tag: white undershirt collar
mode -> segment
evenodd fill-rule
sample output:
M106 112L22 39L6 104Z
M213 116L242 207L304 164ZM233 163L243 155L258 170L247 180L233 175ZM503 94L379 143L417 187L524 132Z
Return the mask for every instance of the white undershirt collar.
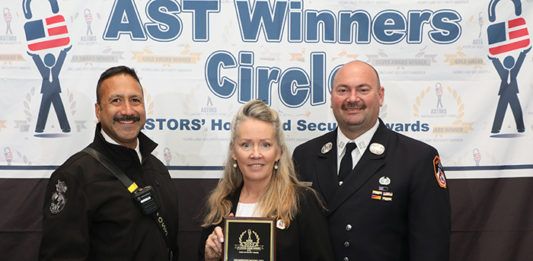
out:
M124 145L119 144L109 136L105 132L102 128L101 131L100 131L106 142L116 145L122 146ZM139 141L138 137L135 150L137 154L140 161L141 163L142 161L142 156L140 152Z
M345 153L345 148L346 144L350 142L354 142L357 147L352 152L352 158L353 168L357 164L359 160L368 146L379 125L379 121L376 121L373 127L358 137L355 140L351 140L346 137L338 127L337 130L337 170L339 170L341 160Z
M237 205L237 209L235 215L237 217L257 217L255 211L257 204L258 203L245 203L239 202Z

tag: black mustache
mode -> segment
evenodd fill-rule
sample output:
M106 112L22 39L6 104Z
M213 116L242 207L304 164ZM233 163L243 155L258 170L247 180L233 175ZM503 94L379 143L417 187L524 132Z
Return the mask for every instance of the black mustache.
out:
M114 117L113 120L116 121L129 121L131 120L136 121L140 121L140 116L132 115L125 115L118 117Z
M348 103L344 103L341 108L342 109L344 110L351 109L363 110L367 108L366 104L362 102L346 102Z

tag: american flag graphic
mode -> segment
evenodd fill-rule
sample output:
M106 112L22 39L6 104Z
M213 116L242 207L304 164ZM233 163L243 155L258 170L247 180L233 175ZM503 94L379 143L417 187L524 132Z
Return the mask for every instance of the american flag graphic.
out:
M4 20L6 21L10 21L12 20L12 16L11 12L4 10Z
M61 15L56 15L51 17L50 17L33 21L26 22L24 26L27 41L29 50L33 51L37 51L49 49L68 45L70 41L67 28L64 17Z
M526 24L526 21L522 18L517 18L515 19L490 25L487 29L488 40L489 44L489 53L492 55L496 55L516 50L530 46L530 39Z
M88 21L92 21L93 19L92 14L90 12L86 12L85 15L85 20Z

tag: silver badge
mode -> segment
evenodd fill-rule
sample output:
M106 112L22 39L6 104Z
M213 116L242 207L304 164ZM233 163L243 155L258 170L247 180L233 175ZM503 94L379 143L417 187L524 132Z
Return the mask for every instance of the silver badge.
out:
M329 142L325 144L321 149L321 153L324 154L328 153L332 148L333 146L332 142Z
M376 143L372 143L370 146L370 151L375 154L378 155L384 154L385 148L382 144Z
M65 193L68 189L64 181L58 180L56 186L55 184L56 190L52 195L51 199L50 210L51 214L57 214L61 212L64 208L67 200L65 196Z
M390 184L391 182L390 178L388 177L383 176L383 178L382 176L379 180L379 182L381 185L385 185L385 186Z

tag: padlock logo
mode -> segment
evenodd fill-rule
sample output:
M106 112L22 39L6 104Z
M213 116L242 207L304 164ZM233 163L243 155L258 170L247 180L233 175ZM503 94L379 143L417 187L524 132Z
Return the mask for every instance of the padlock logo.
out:
M496 55L528 47L530 44L530 40L528 31L525 20L524 18L517 18L511 20L490 25L487 29L488 40L489 46L489 53L492 55Z
M530 46L530 38L525 19L523 17L519 17L522 12L522 6L520 0L512 0L515 8L514 12L517 17L502 22L494 23L488 26L487 31L487 35L489 46L489 54L494 57L494 56L518 50L524 49ZM491 0L488 9L489 21L494 22L496 21L496 4L501 0Z
M65 21L64 17L61 15L54 15L56 16L49 17L45 19L42 19L26 22L24 26L26 37L28 44L28 49L31 51L37 51L49 49L59 47L66 46L70 44L70 39L68 35L68 30Z

